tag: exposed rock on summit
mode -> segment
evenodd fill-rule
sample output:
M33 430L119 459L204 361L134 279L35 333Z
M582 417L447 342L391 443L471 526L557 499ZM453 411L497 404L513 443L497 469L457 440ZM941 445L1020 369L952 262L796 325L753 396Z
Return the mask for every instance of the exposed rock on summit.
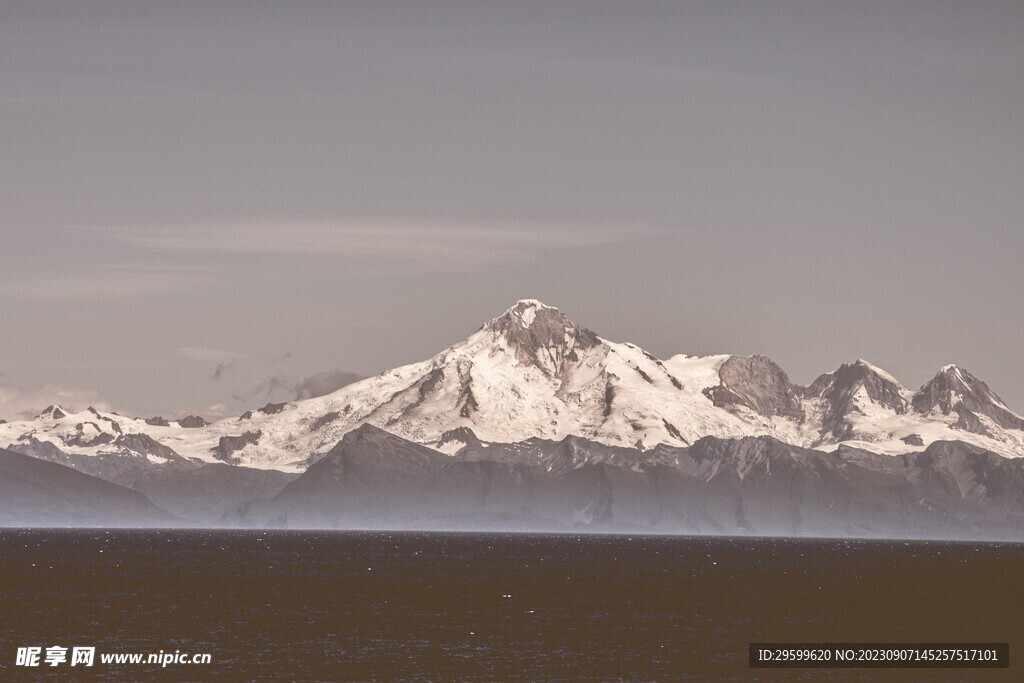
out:
M547 306L536 300L521 300L501 316L488 323L485 327L501 334L521 362L534 365L553 377L562 376L572 364L578 362L582 352L597 347L600 343L599 337L589 329L579 326L559 309Z
M780 416L801 420L804 416L799 394L799 388L790 382L788 375L773 361L763 355L730 356L719 369L720 385L706 390L705 393L717 407L732 409L738 406L743 406L759 414L767 416Z

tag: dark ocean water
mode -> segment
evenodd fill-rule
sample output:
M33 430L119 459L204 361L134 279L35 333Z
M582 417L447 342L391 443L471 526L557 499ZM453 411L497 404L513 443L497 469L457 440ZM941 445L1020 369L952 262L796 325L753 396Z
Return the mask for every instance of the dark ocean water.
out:
M1000 544L547 535L321 532L0 530L0 680L72 680L83 675L104 680L288 681L405 680L761 680L1024 681L1024 545ZM747 668L747 647L751 641L936 642L1010 642L1012 668L1008 670L768 670ZM18 646L96 646L94 667L15 667ZM211 653L210 665L104 665L99 654L161 652Z

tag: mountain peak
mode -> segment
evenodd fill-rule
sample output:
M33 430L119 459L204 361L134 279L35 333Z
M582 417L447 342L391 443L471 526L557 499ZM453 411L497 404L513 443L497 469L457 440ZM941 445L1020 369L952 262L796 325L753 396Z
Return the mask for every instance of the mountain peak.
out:
M889 374L869 361L863 358L858 358L852 365L866 368L876 373L881 374Z
M534 299L522 299L496 319L485 324L484 329L500 336L521 361L538 367L551 376L562 375L571 364L579 360L579 354L600 344L600 339L594 332L577 324L560 310Z
M862 386L866 389L871 400L888 406L900 412L905 412L899 407L906 402L902 400L901 395L905 388L898 380L885 370L862 358L858 358L854 363L842 363L837 370L822 375L805 390L808 395L819 396L825 391L838 386L840 391L852 394Z
M368 423L364 423L345 434L342 440L354 443L362 441L384 438L392 436L387 431Z
M925 412L937 408L947 415L955 408L955 404L967 397L976 396L989 402L992 393L984 383L965 370L954 364L949 364L942 367L931 380L921 387L914 398L914 407L920 412Z
M554 308L537 299L529 298L525 298L518 301L513 308L523 307L544 308Z
M822 404L821 432L841 440L850 438L854 435L856 418L863 413L862 403L867 402L902 415L909 409L904 395L905 389L892 375L863 359L858 359L852 364L843 363L835 372L823 374L804 390L804 397L818 399Z
M559 318L575 327L575 324L558 309L535 299L521 299L494 320L503 324L514 324L524 327L530 327L539 317L548 319Z
M978 380L966 370L955 364L946 364L938 372L936 377L945 377L948 381L959 384L966 388L969 388L969 383L973 383Z
M896 387L901 391L905 389L904 385L890 373L882 368L867 360L859 357L851 366L863 369L879 378L883 381L888 383Z
M912 400L913 407L917 412L925 414L936 411L946 415L957 413L960 417L956 426L977 433L987 433L987 429L979 421L978 416L985 416L1003 428L1024 429L1024 419L1009 409L999 396L989 388L987 384L959 366L950 364L942 367L931 381L926 383L914 396Z
M37 419L49 418L54 419L61 419L67 416L67 412L63 410L61 406L55 404L49 406L40 413L36 418Z

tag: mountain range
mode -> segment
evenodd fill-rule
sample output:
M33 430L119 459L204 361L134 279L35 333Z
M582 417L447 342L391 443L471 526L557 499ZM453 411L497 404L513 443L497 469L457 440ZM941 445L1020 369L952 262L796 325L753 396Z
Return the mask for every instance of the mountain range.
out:
M936 442L921 452L896 456L879 455L844 446L831 453L790 446L770 437L704 438L688 447L659 446L652 452L606 446L575 437L554 441L535 439L509 446L472 445L449 457L366 424L346 435L335 448L272 498L251 501L228 513L220 522L229 526L297 528L509 530L527 531L579 529L633 533L1019 540L1024 537L1024 460L1005 458L961 442Z
M724 355L656 357L633 344L608 341L538 300L523 300L429 360L393 369L317 398L265 406L212 424L196 416L173 421L51 406L33 419L0 424L0 446L143 492L166 509L195 523L303 526L560 526L597 525L691 533L880 534L1010 534L1021 510L1024 421L982 381L958 366L946 366L916 392L870 362L857 359L801 387L768 357Z

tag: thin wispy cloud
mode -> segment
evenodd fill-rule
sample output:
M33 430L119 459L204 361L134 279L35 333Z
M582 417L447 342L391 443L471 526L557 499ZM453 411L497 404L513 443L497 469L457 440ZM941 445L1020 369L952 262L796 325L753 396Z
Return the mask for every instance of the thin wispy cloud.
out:
M178 252L217 254L288 254L382 258L436 267L484 265L511 259L525 259L545 251L623 242L638 238L653 231L650 226L624 226L522 223L408 223L371 221L358 223L250 224L156 228L110 228L101 230L105 237L151 253Z
M28 300L68 300L97 302L147 296L182 290L191 287L200 287L208 283L208 279L195 269L176 267L164 264L107 263L107 264L73 267L58 272L11 272L0 277L0 297Z
M443 272L484 268L494 265L523 262L557 251L638 240L659 231L651 226L621 226L528 222L467 223L362 221L346 223L267 223L161 227L110 227L74 226L67 229L109 245L103 262L43 272L25 272L21 269L0 275L0 297L23 300L62 300L106 302L171 293L211 291L247 268L244 257L295 256L349 260L354 268L372 261L380 267L392 266L404 273Z

